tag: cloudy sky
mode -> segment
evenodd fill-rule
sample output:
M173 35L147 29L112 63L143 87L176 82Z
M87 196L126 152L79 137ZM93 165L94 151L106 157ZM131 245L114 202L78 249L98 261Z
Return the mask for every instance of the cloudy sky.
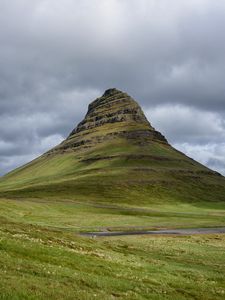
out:
M105 88L115 87L128 93L140 103L153 126L164 134L172 145L199 161L220 172L225 173L225 0L64 0L0 0L0 175L30 160L60 142L75 126L83 117L86 112L88 103L104 93Z

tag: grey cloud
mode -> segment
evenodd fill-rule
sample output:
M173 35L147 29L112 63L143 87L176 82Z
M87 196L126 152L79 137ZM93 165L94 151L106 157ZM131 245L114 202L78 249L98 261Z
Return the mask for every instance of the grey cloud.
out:
M145 112L150 119L155 127L168 137L170 143L183 152L209 167L218 171L225 175L225 128L224 115L219 113L200 110L189 106L179 105L165 105L161 104L161 105L153 107Z
M63 137L60 135L56 134L54 135L49 135L48 137L42 138L36 136L31 139L28 138L14 144L10 143L5 143L0 140L0 175L2 175L9 171L26 163L39 156L47 150L53 147L62 141Z
M1 165L0 171L0 175L4 175L3 174L12 170L15 168L20 166L28 162L29 161L33 160L36 156L36 154L31 154L33 155L29 155L17 156L18 155L10 156L5 156L1 155L1 160L0 167Z
M219 143L225 140L225 127L224 116L219 113L206 111L197 109L190 106L178 105L164 105L160 104L162 105L152 107L146 111L146 114L152 122L155 127L169 137L170 141L173 143L183 143L185 142L201 144L212 143Z
M68 89L70 86L86 88L92 86L102 89L112 85L131 91L145 101L184 102L201 105L215 109L224 102L224 86L221 75L224 74L224 55L225 41L219 33L225 25L223 10L225 4L221 1L216 10L213 1L204 1L202 6L191 1L189 5L175 1L159 1L157 5L155 1L97 1L75 2L68 1L64 4L56 4L51 1L39 1L30 6L25 0L26 14L17 0L18 10L14 9L13 20L21 19L19 24L12 22L11 39L5 29L4 40L9 49L3 53L7 58L11 55L12 65L6 58L8 76L15 75L15 65L21 76L15 80L18 91L14 87L17 97L20 92L24 96L30 91L34 93L35 89L45 88L45 83L49 86L53 85L56 90ZM12 13L9 8L4 12L8 18L4 20L7 24L12 17ZM32 72L32 77L26 76Z
M225 41L223 37L225 26L225 1L201 0L178 1L156 0L75 0L56 1L50 0L14 0L12 4L5 0L0 2L0 154L0 168L2 173L24 161L32 155L40 153L68 134L82 118L86 111L88 103L103 93L106 88L116 87L129 93L141 103L155 126L164 132L172 143L181 143L185 142L203 145L212 142L220 145L220 139L224 139L225 91ZM169 121L176 114L180 113L179 128ZM52 139L52 142L40 147L41 140ZM19 156L24 154L24 160L17 160ZM6 168L5 157L10 161ZM174 111L170 106L175 105Z
M175 144L175 147L180 150L184 152L191 157L195 157L198 161L208 166L208 167L218 171L225 175L225 163L224 158L225 148L225 144L223 141L220 143L210 143L203 145L194 144L188 143L179 143Z
M225 171L224 173L225 167L225 163L223 159L224 158L209 158L207 162L207 165L212 169L217 170L223 174L224 175L225 175Z

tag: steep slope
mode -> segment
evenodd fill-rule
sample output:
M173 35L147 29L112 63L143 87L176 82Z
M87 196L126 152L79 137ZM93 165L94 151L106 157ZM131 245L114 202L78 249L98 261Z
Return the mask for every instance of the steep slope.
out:
M86 116L62 143L30 163L4 176L0 182L0 192L2 196L9 195L16 197L31 197L58 198L94 201L115 202L121 202L134 204L141 203L149 204L156 201L160 203L169 202L182 202L221 201L225 201L225 181L224 177L200 164L173 148L162 134L155 130L148 121L140 107L130 96L116 89L110 89L90 104Z

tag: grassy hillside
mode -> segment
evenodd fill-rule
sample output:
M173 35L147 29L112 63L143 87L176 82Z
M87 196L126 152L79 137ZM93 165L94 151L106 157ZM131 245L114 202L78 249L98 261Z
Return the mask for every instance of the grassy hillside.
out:
M196 202L211 201L225 201L225 181L223 177L212 172L205 167L180 153L168 145L152 141L151 145L140 146L128 143L125 139L116 139L115 141L100 144L93 149L84 150L77 152L69 151L64 153L60 153L45 155L22 167L8 174L0 180L0 196L65 199L70 199L86 201L124 203L132 205L142 204L147 206L156 203Z

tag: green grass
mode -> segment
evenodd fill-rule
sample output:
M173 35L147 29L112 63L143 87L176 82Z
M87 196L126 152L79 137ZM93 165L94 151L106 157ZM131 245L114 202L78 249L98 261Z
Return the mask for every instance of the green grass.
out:
M163 188L159 185L148 187L135 184L133 190L124 182L119 186L120 177L112 178L112 172L107 176L107 171L104 175L104 185L97 184L101 174L96 173L94 178L88 173L83 175L84 180L63 180L45 185L41 184L24 189L7 192L0 197L0 299L55 299L157 299L179 300L186 299L194 299L211 300L224 299L225 284L224 280L225 238L224 234L186 237L170 237L136 236L92 239L79 237L78 232L95 230L118 230L176 228L225 226L225 204L221 201L202 201L190 198L188 184L184 194L184 184L182 188L184 199L179 200L179 191ZM87 186L87 178L91 178L91 182ZM117 185L113 184L113 180L118 180ZM198 185L198 191L201 196L201 189ZM11 194L12 198L7 197Z
M0 299L104 299L169 299L173 300L192 299L200 299L209 300L224 299L225 287L224 279L225 275L225 235L214 235L183 237L157 237L147 236L93 239L82 238L73 233L37 225L33 225L11 221L6 218L1 218L0 237Z
M75 152L70 151L59 154L45 155L24 166L13 171L0 179L0 196L5 197L37 198L59 200L69 199L79 201L84 201L116 203L124 203L128 205L143 205L150 206L157 203L165 205L170 203L217 202L225 202L225 178L215 174L205 167L187 157L166 144L154 142L141 146L116 137L113 141L102 143L93 148Z
M155 206L149 208L145 208L123 205L111 206L107 204L100 206L90 203L86 203L70 201L66 201L36 200L35 201L10 199L0 199L0 217L4 218L6 216L9 221L15 221L20 223L38 225L55 228L61 228L75 232L79 231L100 230L117 230L123 228L149 228L153 229L164 228L210 227L217 226L225 226L225 206L218 208L214 204L214 208L205 208L203 203L201 208L190 205L185 205Z
M184 236L180 237L146 236L137 236L105 238L83 238L78 235L79 231L100 230L126 230L147 228L156 230L160 228L204 227L225 226L225 206L220 202L216 203L180 204L168 204L164 206L157 204L151 207L136 207L128 205L115 205L104 204L100 207L93 203L85 203L68 200L62 201L55 201L44 199L6 199L0 198L0 299L119 299L203 299L224 299L225 284L224 280L225 272L225 235Z

